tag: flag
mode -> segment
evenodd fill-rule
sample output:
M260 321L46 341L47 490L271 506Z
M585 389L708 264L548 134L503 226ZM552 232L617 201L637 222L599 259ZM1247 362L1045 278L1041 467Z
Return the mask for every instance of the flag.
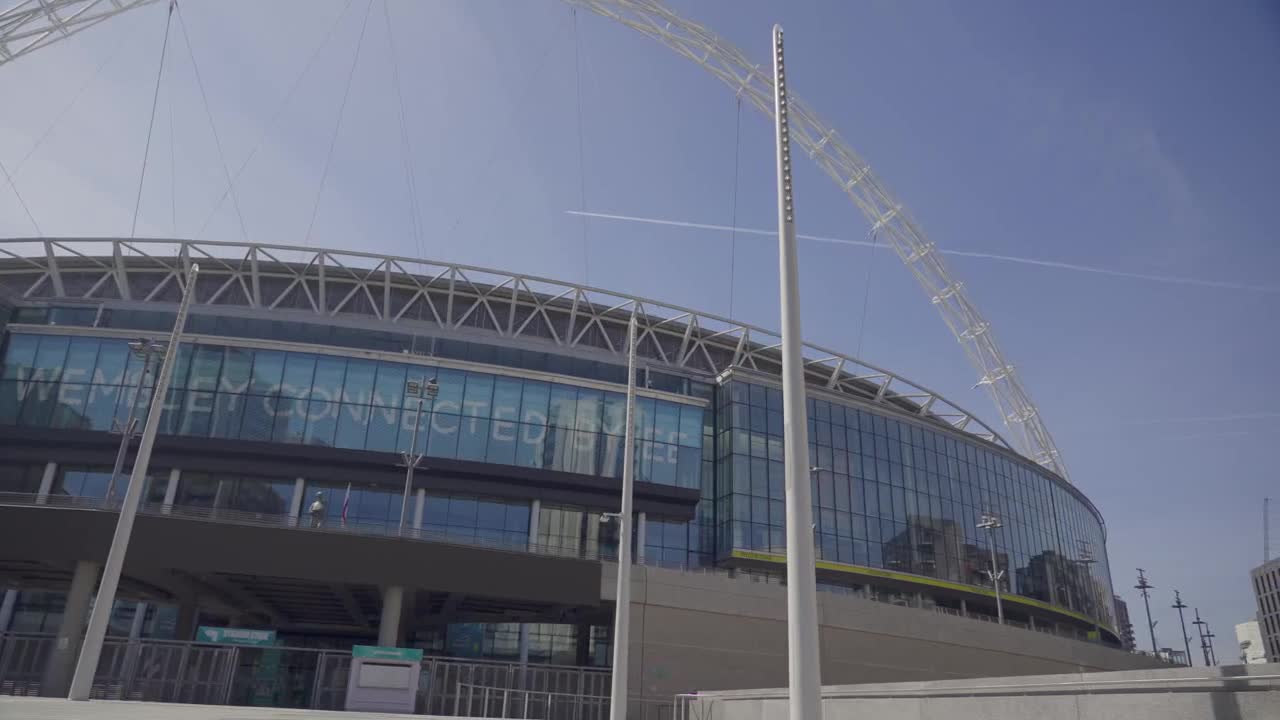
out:
M347 520L348 512L351 496L351 483L348 484L342 506L341 517L343 525L345 526Z

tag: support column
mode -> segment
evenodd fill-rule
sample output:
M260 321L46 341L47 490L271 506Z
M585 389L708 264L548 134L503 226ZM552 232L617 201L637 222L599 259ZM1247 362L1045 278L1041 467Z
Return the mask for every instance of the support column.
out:
M162 514L169 514L172 509L181 478L181 468L171 468L164 496L161 509Z
M42 681L41 695L51 697L62 697L67 694L79 652L91 602L101 564L89 561L78 561L67 593L63 617L58 630L54 646L49 655Z
M402 586L387 586L383 591L383 598L381 616L378 631L378 645L386 647L400 647L400 622L403 603L404 590Z
M960 601L960 609L963 616L968 616L967 604L963 597Z
M527 540L529 548L533 549L537 543L541 503L539 499L533 499L530 504L530 513L529 528ZM519 629L518 644L519 662L522 669L527 668L529 660L529 623L521 623ZM522 672L520 676L520 687L524 687L526 673Z
M412 528L421 530L424 515L426 498L426 493L424 488L418 488L415 494L415 505Z
M175 626L175 639L181 641L190 641L195 635L199 617L199 607L195 598L188 598L180 601Z
M51 492L53 483L56 477L58 465L53 462L48 462L45 467L37 493L36 504L46 504L48 496Z
M303 503L305 491L305 478L299 477L295 479L294 489L292 497L288 524L292 527L297 525L299 515Z
M0 634L7 632L11 622L18 594L17 588L10 588L5 590L2 601L0 599Z
M636 545L636 564L644 565L646 560L647 516L645 512L639 512L637 516Z
M1028 615L1028 621L1030 629L1035 630L1036 628L1035 622L1034 615Z

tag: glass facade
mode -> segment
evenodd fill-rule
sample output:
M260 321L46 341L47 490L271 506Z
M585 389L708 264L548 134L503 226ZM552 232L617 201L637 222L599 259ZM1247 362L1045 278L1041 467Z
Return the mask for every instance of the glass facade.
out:
M446 368L296 352L201 344L183 345L162 416L161 433L392 452L408 450L417 425L417 449L429 456L545 469L616 478L621 476L625 394L563 384ZM9 337L0 378L0 424L105 430L127 417L142 364L121 339L14 334ZM690 488L701 487L705 410L700 406L642 397L637 404L636 481ZM405 397L406 380L437 377L440 395L419 412L417 400Z
M1034 467L940 430L812 397L808 403L812 499L817 553L824 560L914 574L974 585L990 585L983 571L990 566L990 543L994 543L1006 591L1071 608L1109 624L1113 615L1106 600L1112 597L1101 523L1080 500ZM717 549L723 556L738 548L776 553L785 552L785 526L781 392L775 388L734 380L719 388L718 423ZM992 534L975 526L983 512L997 512L1004 525Z
M1113 614L1103 526L1086 501L1031 463L923 421L826 399L808 401L815 543L823 560L983 586L993 542L1008 592L1076 610L1109 625ZM624 396L621 392L479 371L314 353L249 348L228 344L183 345L164 407L161 433L397 453L408 449L417 426L417 449L429 456L615 478L621 476ZM642 396L637 403L636 480L700 491L694 521L648 516L643 548L647 563L677 567L713 564L740 549L776 553L786 550L781 392L760 382L731 379L717 388L708 406ZM0 363L0 425L106 430L127 415L142 365L122 340L92 336L19 333L8 336ZM523 547L532 524L529 501L434 493L425 499L423 529L461 542ZM283 515L291 506L294 479L212 474L184 468L174 504ZM597 510L546 503L539 510L535 543L594 556L615 551L617 542ZM351 485L347 522L395 526L402 512L399 487ZM53 492L100 496L105 487L104 468L61 468ZM339 519L348 484L307 480L303 514L318 491L326 500L325 523ZM0 492L33 492L41 477L41 466L0 466ZM440 383L439 396L421 408L404 394L406 381L433 377ZM991 535L975 526L983 512L997 512L1004 524ZM147 499L162 499L167 474L154 472Z

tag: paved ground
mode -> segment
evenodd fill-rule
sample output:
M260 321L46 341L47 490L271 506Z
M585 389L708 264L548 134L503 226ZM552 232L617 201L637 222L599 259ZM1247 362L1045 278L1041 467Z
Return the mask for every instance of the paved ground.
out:
M62 699L40 698L17 698L0 696L0 720L302 720L309 717L319 720L403 720L407 717L421 718L438 716L409 716L398 714L341 712L263 708L106 701L74 702Z

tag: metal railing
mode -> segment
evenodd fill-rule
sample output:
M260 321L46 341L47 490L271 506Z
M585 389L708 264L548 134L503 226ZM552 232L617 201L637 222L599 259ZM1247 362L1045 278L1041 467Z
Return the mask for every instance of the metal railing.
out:
M197 642L111 638L106 641L92 687L91 698L102 699L243 706L255 705L322 710L344 710L350 663L350 651L296 647L211 645ZM452 716L462 708L480 705L476 688L488 688L489 692L524 692L534 699L530 705L546 720L599 720L594 699L608 695L611 673L604 669L425 656L422 663L416 706L417 713ZM0 695L38 696L56 638L49 635L0 633ZM578 707L565 698L587 698Z

